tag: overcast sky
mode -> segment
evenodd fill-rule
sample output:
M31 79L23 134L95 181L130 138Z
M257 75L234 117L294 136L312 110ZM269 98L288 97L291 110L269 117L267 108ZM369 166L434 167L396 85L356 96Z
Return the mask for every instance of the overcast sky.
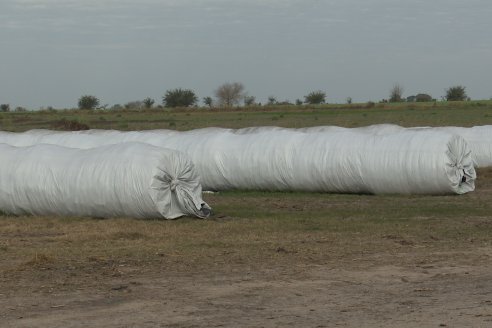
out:
M34 109L50 106L57 108L76 107L78 98L86 94L98 96L102 104L121 104L150 97L160 103L166 90L180 87L194 90L200 99L213 95L214 90L225 82L242 82L251 96L264 103L269 96L293 102L314 90L326 91L328 102L344 102L348 96L356 102L377 101L388 97L391 86L397 83L404 87L404 96L425 92L439 99L450 85L464 85L472 99L488 99L492 97L492 0L195 0L0 0L0 102Z

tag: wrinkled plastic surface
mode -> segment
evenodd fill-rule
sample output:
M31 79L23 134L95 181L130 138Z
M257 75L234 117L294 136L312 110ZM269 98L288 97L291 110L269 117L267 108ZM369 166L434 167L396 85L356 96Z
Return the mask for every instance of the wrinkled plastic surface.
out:
M383 135L401 132L406 130L415 131L419 131L425 129L429 129L438 131L442 131L462 136L468 144L471 151L475 167L492 167L492 125L477 126L471 127L458 127L454 126L434 127L417 127L405 128L397 125L389 124L379 124L370 126L355 128L346 128L334 126L322 126L298 129L299 130L307 133L318 132L333 132L350 131L375 135Z
M260 190L291 190L350 193L376 193L431 194L464 193L474 190L474 181L476 177L470 150L465 140L460 136L432 129L407 130L398 128L390 133L374 133L335 127L321 127L296 130L273 127L257 127L238 130L211 128L179 132L169 130L137 131L128 132L95 130L75 132L61 132L31 131L19 134L10 134L10 142L20 145L43 143L59 144L70 147L88 148L128 141L139 141L162 147L179 150L190 156L201 176L203 188L209 190L245 189ZM0 133L0 142L7 140ZM367 126L366 130L378 129Z
M29 147L15 147L0 143L0 211L20 215L24 214L105 217L163 218L172 219L185 215L204 217L208 216L210 207L201 199L201 187L198 174L188 156L176 151L157 147L142 143L123 143L85 150L42 144Z

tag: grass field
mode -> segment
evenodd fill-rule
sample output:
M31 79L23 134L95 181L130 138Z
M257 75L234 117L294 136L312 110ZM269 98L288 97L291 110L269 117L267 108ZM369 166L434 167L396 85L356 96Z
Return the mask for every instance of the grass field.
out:
M215 214L210 220L185 218L174 221L136 220L129 218L110 219L0 216L0 320L13 327L46 326L84 326L83 320L94 326L186 327L219 326L251 327L302 326L316 327L347 326L385 327L440 326L488 326L492 317L492 257L492 169L478 170L477 191L461 196L384 196L307 193L249 192L240 191L205 194L205 200L214 208ZM165 128L183 130L212 126L236 128L263 125L297 127L321 125L360 126L378 123L393 123L405 126L474 125L492 124L492 101L399 105L385 104L371 108L328 105L317 108L280 107L267 109L209 110L91 112L73 111L22 113L0 113L1 130L22 131L34 128L47 128L60 119L74 119L96 128L131 130Z
M344 195L308 193L240 192L228 192L205 195L205 200L214 206L216 214L211 220L185 219L169 222L157 220L58 218L17 217L3 216L0 221L2 272L16 275L31 274L30 269L47 267L56 272L71 267L85 270L92 266L92 260L109 261L115 264L124 263L144 268L164 265L178 271L192 267L196 270L205 270L212 265L239 264L259 267L287 259L302 263L321 263L356 258L364 255L409 250L416 252L442 251L457 248L465 250L478 246L492 246L492 223L489 217L492 212L492 170L480 170L482 181L477 192L461 196L398 196ZM69 285L77 288L76 282Z
M186 130L214 126L218 127L237 128L262 125L270 125L286 127L303 127L323 125L336 125L348 127L352 127L383 123L391 123L406 126L435 126L448 125L467 126L492 124L492 101L471 101L469 102L450 102L399 104L375 104L373 108L367 108L367 104L307 106L276 106L256 108L242 108L226 110L210 109L141 110L130 111L126 110L116 111L85 111L75 110L0 113L0 126L2 130L11 131L24 131L30 129L49 128L60 119L76 120L87 125L92 128L105 129L131 130L164 129Z

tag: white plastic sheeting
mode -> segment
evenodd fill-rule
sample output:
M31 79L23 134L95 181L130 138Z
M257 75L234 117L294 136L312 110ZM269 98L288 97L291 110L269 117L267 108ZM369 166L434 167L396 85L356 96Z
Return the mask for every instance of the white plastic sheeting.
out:
M492 126L490 125L483 126L465 127L448 126L438 127L417 127L405 128L397 125L387 124L380 124L366 127L354 128L353 131L378 135L395 133L405 130L418 131L424 129L430 129L438 131L444 131L462 136L468 144L470 148L475 167L492 167Z
M335 132L261 127L236 130L211 128L180 132L164 130L126 132L97 130L74 132L55 132L48 134L44 131L31 131L20 134L0 134L0 141L22 146L39 143L57 144L69 147L88 148L129 141L139 141L162 147L179 150L190 156L201 176L203 188L209 190L245 189L260 190L292 190L353 193L376 193L431 194L464 193L474 190L475 170L468 145L462 137L441 131L426 129L416 131L406 130L385 134L362 133L338 127Z
M191 160L182 153L141 143L124 143L85 150L43 144L29 147L16 147L0 143L0 211L19 215L26 214L107 217L163 218L172 219L185 215L191 215L205 218L210 212L210 208L201 198L201 187L198 175Z
M492 126L476 126L468 128L460 127L447 127L431 128L434 129L441 130L452 133L457 134L461 136L466 140L469 145L472 152L472 156L476 167L492 167Z
M405 130L416 131L426 129L430 129L438 131L443 131L462 136L466 141L470 148L475 167L492 167L492 125L468 127L457 127L453 126L435 127L417 127L405 128L397 125L389 124L378 124L364 127L352 128L346 128L334 126L321 126L298 129L299 130L307 133L320 132L332 132L351 131L361 133L376 135L381 135L397 133Z

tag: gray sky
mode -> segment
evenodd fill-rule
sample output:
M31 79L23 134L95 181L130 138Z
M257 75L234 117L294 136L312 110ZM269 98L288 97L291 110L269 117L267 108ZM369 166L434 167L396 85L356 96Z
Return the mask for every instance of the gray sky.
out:
M398 83L404 87L404 97L424 91L436 98L443 96L447 87L458 84L466 86L468 95L474 99L488 99L492 97L492 1L484 0L193 0L0 0L0 102L34 109L50 106L57 108L76 107L78 98L86 94L96 95L103 104L121 104L150 97L160 103L165 90L181 87L193 89L199 97L212 96L215 89L224 82L242 82L249 94L264 103L271 96L292 102L315 90L325 90L329 102L343 102L349 96L358 102L387 98L392 85Z

